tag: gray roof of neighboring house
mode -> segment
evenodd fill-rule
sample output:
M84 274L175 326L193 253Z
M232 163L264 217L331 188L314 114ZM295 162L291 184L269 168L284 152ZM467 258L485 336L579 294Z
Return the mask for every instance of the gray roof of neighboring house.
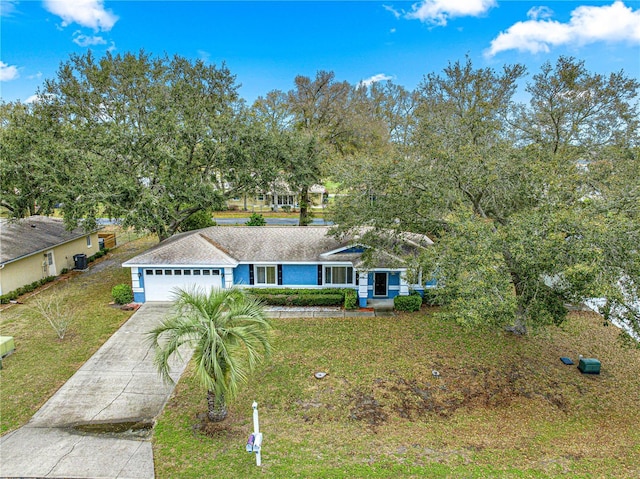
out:
M175 235L143 253L125 262L122 266L169 265L189 266L194 265L210 265L235 267L238 263L283 262L295 262L299 263L314 262L322 263L335 262L351 262L357 266L362 253L343 253L339 251L358 242L352 237L347 237L340 240L328 235L329 226L265 226L261 227L249 226L216 226L207 228ZM430 243L429 239L423 235L423 243Z
M31 255L90 234L80 227L70 231L66 229L62 219L39 216L32 216L15 221L10 221L6 219L0 219L0 264L8 263Z

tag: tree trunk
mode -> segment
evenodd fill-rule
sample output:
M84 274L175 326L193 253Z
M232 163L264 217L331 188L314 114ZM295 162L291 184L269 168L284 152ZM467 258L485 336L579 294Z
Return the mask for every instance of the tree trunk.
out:
M277 199L278 201L278 196L276 188L276 182L274 181L271 185L271 193L272 191L271 200L271 209L272 211L276 211L278 210Z
M216 396L214 392L208 390L207 395L208 412L207 414L209 420L215 422L221 422L226 418L228 413L227 408L226 401L224 395Z
M504 258L508 268L510 270L510 274L516 298L521 298L523 294L523 282L515 268L513 257L506 245L503 249L503 258ZM524 307L519 300L515 316L514 324L505 328L505 330L519 335L527 335L526 318L526 312Z
M505 328L506 330L515 334L522 335L527 335L526 316L524 310L520 304L516 312L515 320L513 325Z
M300 205L299 226L307 226L311 221L310 216L308 210L309 205L308 190L308 186L303 186L300 195Z

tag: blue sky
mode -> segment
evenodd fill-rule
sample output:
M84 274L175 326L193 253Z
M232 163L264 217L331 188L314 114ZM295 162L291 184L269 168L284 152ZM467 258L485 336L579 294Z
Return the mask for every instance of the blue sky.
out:
M0 0L1 9L0 84L2 100L30 101L45 78L53 78L59 65L73 53L82 53L90 49L97 55L144 50L155 55L176 54L217 64L225 62L241 85L240 94L249 102L273 89L290 90L296 75L314 76L317 70L334 70L337 79L354 83L387 79L412 89L430 72L439 72L451 61L462 59L468 54L476 67L489 66L498 69L505 63L522 62L533 75L546 60L553 61L560 55L571 55L584 60L591 71L606 73L624 69L627 74L640 79L640 1L493 0L341 1L316 2L308 1L202 1Z

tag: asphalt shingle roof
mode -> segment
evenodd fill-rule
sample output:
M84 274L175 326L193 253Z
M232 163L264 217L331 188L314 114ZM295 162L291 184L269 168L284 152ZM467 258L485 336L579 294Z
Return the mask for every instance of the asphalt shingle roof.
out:
M223 226L215 226L199 230L176 235L147 251L127 261L123 266L160 264L169 265L196 265L203 264L235 266L238 262L306 262L329 261L329 259L320 255L349 245L347 241L341 242L327 235L329 227L317 226L302 227L266 226L262 227L242 226L233 227ZM341 255L340 261L348 260L345 255ZM360 255L349 255L355 258Z
M13 261L87 235L90 234L81 228L77 228L71 231L67 230L64 225L63 220L41 216L32 216L16 221L11 221L4 219L0 219L0 264Z
M261 227L249 226L216 226L207 228L175 235L143 253L125 262L122 266L169 265L183 266L198 265L227 266L234 267L239 263L258 263L262 262L293 263L352 262L356 267L360 262L361 253L345 253L340 250L357 243L357 238L347 237L340 240L328 235L329 226L265 226ZM425 235L402 238L405 248L412 249L432 243ZM401 259L383 255L377 260L379 268L398 263Z

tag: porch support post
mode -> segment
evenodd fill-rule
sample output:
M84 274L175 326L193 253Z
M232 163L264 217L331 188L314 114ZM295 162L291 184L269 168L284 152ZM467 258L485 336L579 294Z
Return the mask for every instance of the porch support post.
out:
M134 294L134 302L139 303L145 303L145 292L144 285L143 268L133 267L131 269L132 286L132 290Z
M366 307L367 303L368 293L368 272L358 272L359 276L358 296L359 298L359 307Z
M224 287L225 289L229 289L233 287L233 268L228 267L224 267Z
M399 295L401 296L405 296L409 295L409 283L408 285L406 270L402 270L404 271L400 271L400 288Z

